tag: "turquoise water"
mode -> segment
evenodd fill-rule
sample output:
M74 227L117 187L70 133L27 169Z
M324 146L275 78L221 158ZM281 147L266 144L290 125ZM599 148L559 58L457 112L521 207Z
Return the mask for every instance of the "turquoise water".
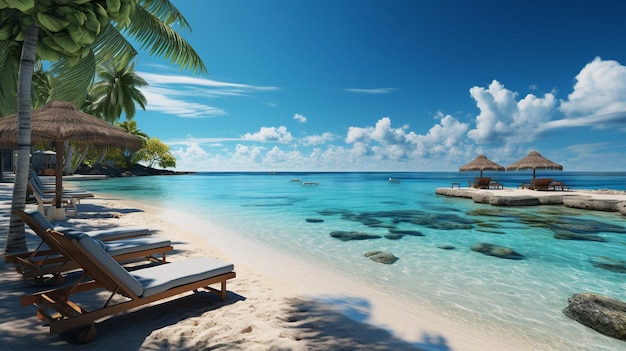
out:
M626 263L626 218L614 213L582 211L558 206L512 207L504 208L474 203L470 200L435 196L436 187L449 187L451 182L465 183L476 174L451 172L433 173L204 173L180 176L138 177L79 182L80 186L93 191L141 201L167 203L169 207L193 214L240 233L250 239L332 270L348 274L355 280L420 305L426 304L443 315L449 315L463 323L515 331L516 336L537 341L537 350L609 350L626 349L626 343L604 336L565 317L561 311L567 304L567 298L578 292L594 292L626 300L626 272L618 268L608 269L606 264ZM626 173L546 173L537 175L554 177L575 189L626 189ZM510 247L525 257L519 260L505 259L480 254L469 249L476 243L487 243ZM496 178L508 188L529 180L528 173L483 174ZM392 266L375 263L363 255L369 251L387 251L399 258ZM366 240L342 241L330 235L337 231L363 233L379 237ZM582 236L585 240L567 240L555 238L566 234ZM303 186L301 182L316 182L318 186ZM389 177L399 179L400 183L389 183ZM442 245L454 246L452 250L440 249ZM392 233L408 234L399 238ZM312 223L306 219L324 220Z

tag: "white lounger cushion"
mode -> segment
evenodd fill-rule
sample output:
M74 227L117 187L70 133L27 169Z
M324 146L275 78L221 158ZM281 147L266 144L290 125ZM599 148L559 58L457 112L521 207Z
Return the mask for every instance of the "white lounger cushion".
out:
M84 233L96 239L106 241L122 239L133 237L150 235L151 234L149 229L141 227L116 227L114 228L104 229L100 230L86 231ZM55 230L59 231L64 232L65 227L59 227L59 229L55 228ZM74 228L69 230L75 230Z
M150 296L167 290L179 286L209 278L233 271L234 265L219 260L207 257L200 257L173 262L132 271L130 274L142 284L144 290L142 296Z
M131 238L119 240L103 242L106 248L105 249L111 256L115 256L139 251L166 247L171 245L172 241L154 237L139 237L137 238Z
M139 236L150 235L150 229L139 227L116 227L107 229L90 231L79 231L100 240L106 241ZM64 227L54 227L40 211L36 210L24 211L31 216L39 225L45 229L53 229L60 232L67 233L71 231L78 231L74 228Z
M184 260L156 266L140 269L130 272L127 271L119 264L92 238L87 235L78 234L78 241L83 248L87 251L102 265L113 275L118 279L132 292L138 296L147 296L154 295L172 288L219 275L230 272L234 269L233 264L226 263L212 258L204 257Z
M98 261L102 265L114 276L118 278L126 288L128 288L134 295L141 296L143 292L143 287L141 283L131 275L117 262L112 258L110 254L105 251L98 241L85 234L77 234L75 237L83 248L92 255L94 259Z

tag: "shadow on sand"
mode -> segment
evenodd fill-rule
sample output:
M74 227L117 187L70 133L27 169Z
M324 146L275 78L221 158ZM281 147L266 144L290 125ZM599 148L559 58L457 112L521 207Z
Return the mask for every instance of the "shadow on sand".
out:
M43 290L50 287L37 287L31 282L22 280L10 264L1 263L0 289L4 292L0 295L0 344L9 345L14 349L79 350L232 350L247 350L246 331L233 331L231 337L212 342L212 338L206 338L194 343L186 337L168 338L159 338L159 330L167 327L176 328L181 325L187 327L191 324L204 331L215 325L221 326L215 331L220 333L226 321L219 316L229 313L230 306L246 302L246 298L231 291L224 302L213 294L201 292L184 296L114 316L96 323L98 338L93 342L85 345L77 344L70 334L49 334L48 327L36 319L36 308L31 306L19 307L19 297ZM443 336L424 335L421 341L409 343L394 336L384 329L359 321L359 313L362 319L367 318L363 312L350 311L348 316L335 305L323 301L299 299L289 299L286 311L272 319L273 323L287 330L290 338L297 340L298 350L343 350L451 351ZM103 303L109 295L105 291L96 295L74 296L75 300L83 307L94 308ZM258 350L292 351L297 349L273 346L269 340L267 346L259 345ZM344 305L367 307L368 303L359 299L359 301L336 301ZM254 326L254 316L245 316ZM76 274L67 277L66 282L71 281Z

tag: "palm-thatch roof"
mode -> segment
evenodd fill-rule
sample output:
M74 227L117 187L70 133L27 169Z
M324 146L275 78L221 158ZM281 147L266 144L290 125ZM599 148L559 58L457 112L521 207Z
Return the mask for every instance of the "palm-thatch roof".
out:
M483 170L505 171L505 167L502 166L488 159L484 154L479 154L476 158L465 165L460 167L459 171L480 171L480 176L482 179L482 174Z
M113 147L119 147L132 150L136 150L142 147L141 140L122 129L81 111L71 103L58 101L53 101L48 103L43 107L32 111L30 123L31 135L31 143L36 143L42 141L54 141L56 154L56 183L55 200L57 209L61 208L63 158L64 141L72 141L96 146ZM18 123L16 114L0 118L0 147L17 147Z
M51 101L42 108L31 111L31 142L36 143L42 141L72 141L87 144L94 146L119 147L130 149L138 149L142 147L141 140L122 129L81 111L70 103L58 101ZM0 118L0 147L13 147L17 145L17 134L18 129L17 114Z
M542 170L563 170L563 166L550 160L543 157L540 153L536 151L531 151L527 156L512 164L507 166L507 170L521 170L532 169L533 173L533 178L535 178L535 172L537 169Z

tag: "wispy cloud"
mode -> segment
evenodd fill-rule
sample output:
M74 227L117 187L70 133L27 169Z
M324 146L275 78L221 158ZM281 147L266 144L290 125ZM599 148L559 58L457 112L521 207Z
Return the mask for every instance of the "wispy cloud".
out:
M277 87L267 86L257 86L245 84L224 82L209 79L186 76L178 75L163 75L147 72L137 72L139 75L151 84L176 84L202 86L212 88L239 89L245 91L272 91L281 90Z
M262 92L276 91L281 88L269 86L257 86L245 84L225 82L202 78L179 75L158 74L147 72L136 72L148 82L149 86L141 88L148 101L147 109L186 118L208 118L227 115L225 110L198 101L198 96L204 99L229 97L248 96Z
M375 88L371 89L355 88L347 88L342 91L346 92L360 94L387 94L392 92L396 90L395 88Z
M293 119L299 122L300 123L306 123L307 121L307 120L306 116L296 113L295 115L294 113Z
M216 107L208 105L189 101L183 99L187 94L181 94L180 90L149 87L145 87L141 89L148 102L146 109L152 111L157 111L185 118L207 118L227 115L226 111Z

